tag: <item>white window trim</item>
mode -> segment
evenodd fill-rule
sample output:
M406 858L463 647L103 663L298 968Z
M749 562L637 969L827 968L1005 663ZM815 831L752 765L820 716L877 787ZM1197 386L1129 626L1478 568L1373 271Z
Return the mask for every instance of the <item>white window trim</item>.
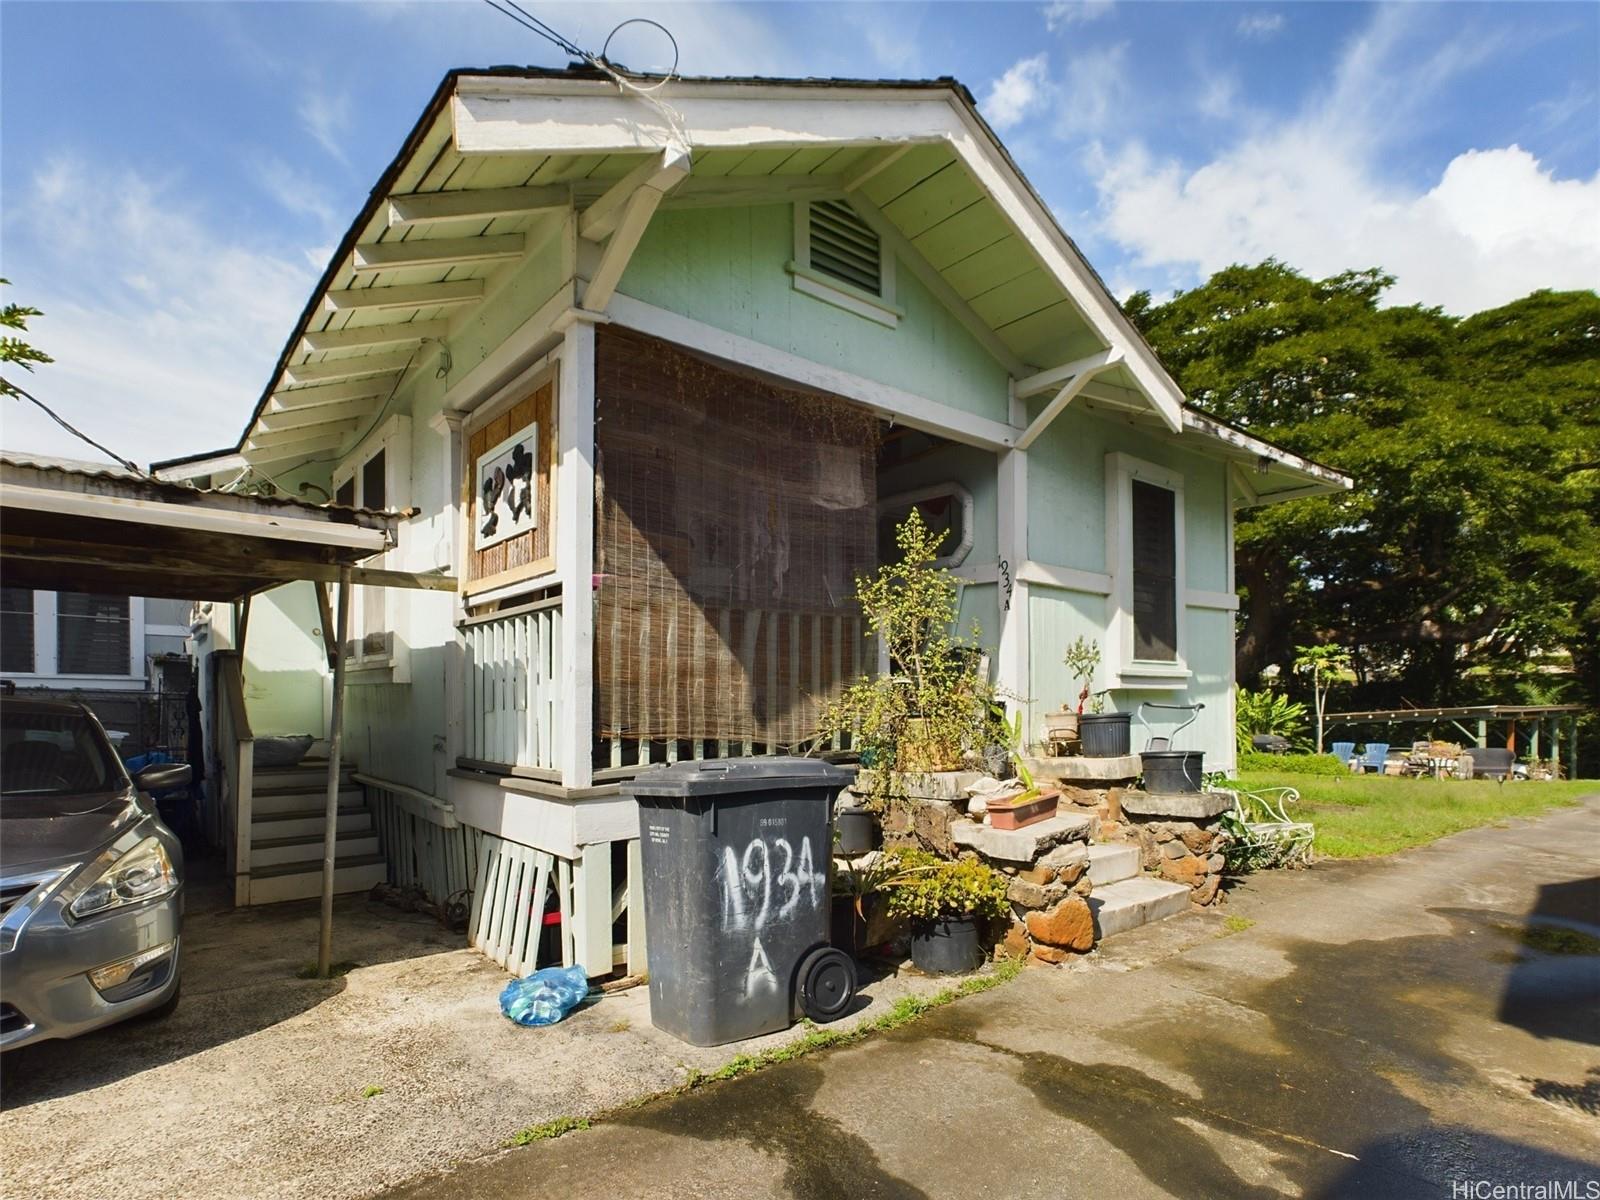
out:
M925 500L948 496L958 502L962 513L961 538L951 552L933 559L932 566L951 569L961 566L968 557L974 542L973 524L975 511L974 501L971 492L959 482L946 481L882 497L878 500L876 510L880 520L884 513L895 508L911 506Z
M467 449L472 435L544 386L552 385L552 426L559 437L560 389L560 351L550 351L532 361L509 381L495 388L466 414L455 450L461 481L454 524L458 544L455 575L463 581L460 594L464 610L492 603L500 603L526 593L542 591L560 580L556 570L487 587L480 581L467 582L469 557L475 552L472 531L467 520L466 488L474 485L475 462L467 462ZM557 492L560 463L558 454L551 459L549 485L550 511L547 515L553 552L558 529Z
M5 678L34 687L69 689L141 690L146 686L144 602L143 597L128 597L129 641L129 660L127 673L109 674L64 674L59 672L58 617L57 591L34 590L34 672L7 672Z
M795 257L785 267L792 277L794 290L895 329L905 311L895 304L895 257L886 239L879 238L880 255L879 274L882 295L876 295L816 270L811 265L809 234L810 222L810 201L799 201L794 204L794 231Z
M357 507L365 507L360 471L380 451L385 454L385 508L390 511L410 509L412 480L411 417L401 412L389 417L340 460L333 472L330 481L334 495L345 482L355 480ZM348 641L354 648L346 663L351 683L410 683L411 677L408 622L410 599L405 589L385 588L383 592L384 632L390 636L385 652L365 654L365 611L358 592L350 606L352 627ZM361 565L379 569L405 569L411 523L403 520L398 527L396 546L367 560Z
M1110 612L1105 660L1114 676L1111 686L1130 689L1181 689L1192 679L1186 656L1187 592L1184 476L1178 472L1121 452L1109 452L1105 458L1107 558L1112 587L1108 602ZM1132 603L1133 581L1132 510L1132 484L1135 479L1174 492L1175 661L1133 659L1134 637Z

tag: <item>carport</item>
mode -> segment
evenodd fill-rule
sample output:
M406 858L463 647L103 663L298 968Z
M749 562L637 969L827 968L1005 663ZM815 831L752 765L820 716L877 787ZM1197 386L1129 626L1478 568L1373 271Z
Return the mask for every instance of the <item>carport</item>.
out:
M311 581L316 587L323 614L322 629L333 677L318 970L325 977L330 969L336 830L345 672L344 661L352 585L454 590L457 582L449 576L366 569L358 565L394 545L401 514L313 504L289 498L203 489L97 464L8 456L0 459L0 577L11 587L222 602L236 605L236 652L243 653L251 596L291 581ZM335 601L327 588L339 584Z

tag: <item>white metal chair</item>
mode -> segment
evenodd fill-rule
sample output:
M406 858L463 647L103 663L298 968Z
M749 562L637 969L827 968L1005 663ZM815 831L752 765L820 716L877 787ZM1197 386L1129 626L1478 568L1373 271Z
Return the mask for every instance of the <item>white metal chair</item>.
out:
M1239 851L1229 856L1237 859L1245 869L1259 869L1281 866L1308 865L1314 861L1314 824L1295 820L1288 815L1287 808L1301 799L1296 788L1278 787L1249 792L1227 789L1233 797L1234 805L1226 823Z

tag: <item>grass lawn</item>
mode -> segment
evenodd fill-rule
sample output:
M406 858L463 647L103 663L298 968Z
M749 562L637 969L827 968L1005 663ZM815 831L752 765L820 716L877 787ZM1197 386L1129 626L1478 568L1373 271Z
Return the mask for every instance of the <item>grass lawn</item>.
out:
M1356 858L1389 854L1466 829L1518 817L1532 817L1553 808L1572 806L1581 795L1600 794L1600 781L1498 783L1491 781L1460 781L1374 776L1324 777L1244 771L1239 781L1246 789L1285 786L1297 788L1302 802L1289 812L1316 825L1316 850L1321 857Z

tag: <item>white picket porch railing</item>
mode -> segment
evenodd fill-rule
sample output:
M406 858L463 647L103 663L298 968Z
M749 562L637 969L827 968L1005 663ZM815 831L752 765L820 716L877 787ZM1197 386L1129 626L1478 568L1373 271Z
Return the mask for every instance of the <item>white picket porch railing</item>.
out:
M392 781L357 773L351 777L364 787L379 845L387 864L389 882L397 886L418 888L432 901L441 905L458 894L471 891L478 873L478 847L476 834L458 821L452 806L428 794Z
M466 726L464 758L474 765L517 768L558 778L561 767L556 738L565 705L560 691L562 618L559 596L510 610L470 618L464 622Z

